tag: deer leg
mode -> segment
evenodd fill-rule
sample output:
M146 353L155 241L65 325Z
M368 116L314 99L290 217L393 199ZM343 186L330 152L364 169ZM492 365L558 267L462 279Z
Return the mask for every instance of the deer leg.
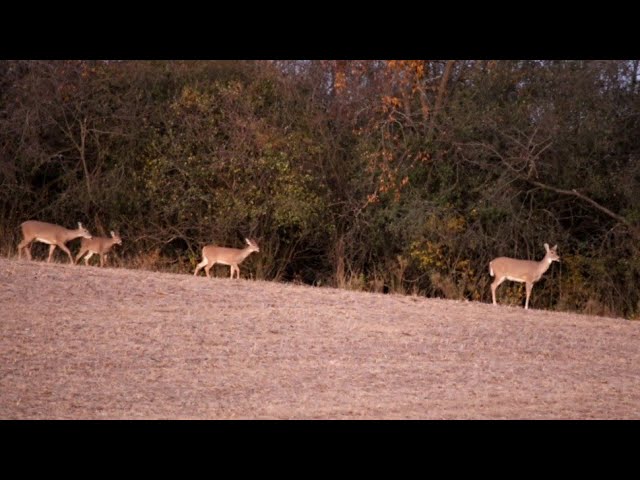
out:
M492 297L493 305L497 305L496 296L496 290L499 285L504 282L505 278L505 277L497 277L491 285Z
M525 309L528 309L529 300L533 285L533 283L526 282L526 296Z
M80 249L80 250L75 259L75 263L77 264L82 257L85 252L86 254L86 250Z
M105 256L104 254L100 254L100 267L104 267L105 261Z
M210 270L214 264L213 263L211 264L207 263L205 267L205 271L207 278L210 278Z
M53 253L56 247L56 245L55 244L51 244L49 248L49 253L47 261L47 263L50 263Z
M19 243L18 248L18 258L20 259L22 256L22 252L26 247L27 249L27 257L30 261L31 259L31 254L30 249L31 245L31 241L27 241L25 238L23 241Z
M74 264L74 261L70 251L64 244L59 244L61 245L58 245L60 249L64 251L68 256L71 264Z
M19 243L18 248L18 259L21 259L22 255L22 251L25 245L25 242L23 241Z
M194 276L197 276L198 272L206 265L207 265L208 261L206 257L198 264L197 264L196 268L194 272Z

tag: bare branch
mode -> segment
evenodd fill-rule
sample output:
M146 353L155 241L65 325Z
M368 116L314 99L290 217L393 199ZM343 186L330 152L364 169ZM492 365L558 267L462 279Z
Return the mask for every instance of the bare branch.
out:
M433 112L430 119L429 126L427 134L427 138L431 138L434 129L436 117L440 111L442 107L443 102L446 95L446 89L456 60L449 60L446 64L445 69L438 88L438 92L435 103Z
M529 178L524 178L527 182L540 188L564 195L574 196L588 203L595 208L628 227L634 235L640 237L640 228L634 225L622 216L617 214L589 197L581 193L575 189L568 190L555 187Z

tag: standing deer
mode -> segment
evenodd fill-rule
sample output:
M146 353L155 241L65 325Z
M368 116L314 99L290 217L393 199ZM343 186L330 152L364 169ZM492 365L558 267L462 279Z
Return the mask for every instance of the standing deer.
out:
M66 253L69 257L70 263L74 263L71 253L65 244L70 241L79 237L91 239L92 237L88 230L84 228L79 221L77 230L70 230L54 224L32 220L26 221L21 224L23 239L18 246L18 255L21 259L22 250L26 248L27 258L31 261L31 245L33 241L45 243L50 245L47 263L50 263L55 248L58 247Z
M104 266L108 253L114 245L121 245L122 243L121 237L113 231L110 232L111 237L94 237L89 239L83 238L81 241L81 245L80 250L75 260L76 264L84 254L88 252L88 253L84 258L86 266L89 260L94 254L98 254L100 257L100 267Z
M206 275L210 278L209 271L214 264L218 263L231 266L231 273L230 278L233 278L234 270L237 274L237 278L240 278L238 265L244 261L252 252L259 252L260 250L256 242L249 239L245 239L248 246L243 249L230 248L211 245L204 246L202 250L202 255L203 259L197 266L194 273L195 277L204 266Z
M557 244L552 248L545 242L546 255L542 260L538 261L523 260L506 257L500 257L493 260L489 263L490 276L496 276L491 286L493 304L497 306L496 297L496 289L504 280L508 280L526 283L526 296L525 309L528 309L528 305L531 292L533 286L549 268L553 261L559 262L560 258L557 253Z

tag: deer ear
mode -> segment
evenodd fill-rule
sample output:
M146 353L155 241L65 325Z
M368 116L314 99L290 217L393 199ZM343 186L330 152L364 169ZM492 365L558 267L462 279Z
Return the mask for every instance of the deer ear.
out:
M111 231L110 233L111 237L115 237L115 235L114 231Z
M548 243L544 243L545 250L548 252L549 251L549 247Z
M251 241L247 238L245 238L245 242L249 245L251 245Z
M553 248L553 250L557 250L558 247L557 243Z
M81 222L78 222L78 227L81 228L82 228L82 226Z

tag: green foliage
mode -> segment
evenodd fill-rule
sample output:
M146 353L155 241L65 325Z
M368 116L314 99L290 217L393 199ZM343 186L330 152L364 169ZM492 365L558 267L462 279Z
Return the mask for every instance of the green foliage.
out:
M562 263L551 269L534 289L533 306L637 318L640 314L638 235L640 220L640 98L637 61L391 61L350 62L152 61L2 61L0 73L0 249L8 255L16 249L19 223L31 217L71 227L80 220L101 236L116 228L125 240L119 254L124 265L189 272L199 260L201 246L210 243L241 247L245 236L256 237L262 251L243 264L243 274L257 278L300 281L311 284L490 301L488 262L496 256L541 259L544 243L559 243ZM520 305L524 296L521 284L501 287L501 301Z

